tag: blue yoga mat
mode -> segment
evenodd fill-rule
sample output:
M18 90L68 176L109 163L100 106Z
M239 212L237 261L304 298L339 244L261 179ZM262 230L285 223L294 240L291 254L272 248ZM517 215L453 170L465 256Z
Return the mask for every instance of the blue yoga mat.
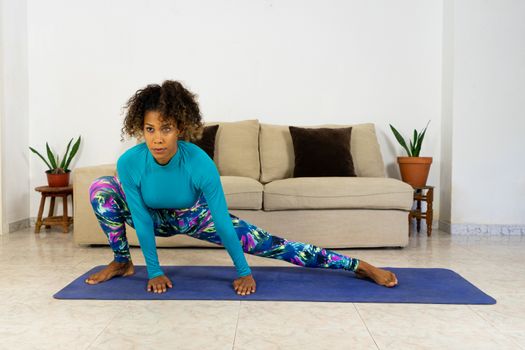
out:
M102 269L107 265L99 265L79 277L54 295L58 299L138 300L258 300L336 302L399 303L464 304L495 304L496 300L486 294L452 270L440 268L403 268L383 267L396 274L399 284L392 288L377 285L372 280L356 278L352 272L330 269L295 267L250 267L257 284L255 293L243 296L235 294L232 283L237 277L234 267L224 266L162 266L163 270L173 283L173 288L168 288L167 292L159 294L147 291L147 272L144 265L135 265L135 274L127 277L116 277L100 284L92 285L86 284L85 279L90 275Z

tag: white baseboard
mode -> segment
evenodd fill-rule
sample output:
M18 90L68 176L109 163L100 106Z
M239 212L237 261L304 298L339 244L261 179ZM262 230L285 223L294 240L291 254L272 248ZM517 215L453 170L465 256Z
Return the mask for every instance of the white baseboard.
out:
M35 217L32 217L24 219L14 222L8 224L8 229L7 233L11 233L20 230L32 227L35 227L36 222L37 218Z
M453 224L439 220L439 229L442 231L447 232L451 234L464 235L525 235L525 225L511 225L489 224Z
M445 221L439 220L438 223L438 228L439 230L447 233L451 233L451 225L450 223Z
M25 218L27 219L24 219L14 222L8 224L8 233L14 232L19 230L31 227L31 219L29 218ZM34 227L34 223L33 221L33 225Z

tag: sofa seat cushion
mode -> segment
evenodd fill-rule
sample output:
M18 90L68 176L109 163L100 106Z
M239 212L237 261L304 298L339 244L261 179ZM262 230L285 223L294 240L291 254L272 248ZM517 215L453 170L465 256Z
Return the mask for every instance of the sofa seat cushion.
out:
M389 209L410 210L413 203L413 190L411 186L397 179L373 177L305 177L303 178L292 178L273 181L264 185L264 210L314 209Z
M251 209L258 210L262 209L263 190L263 186L260 182L249 177L231 176L220 176L221 181L225 195L228 209Z

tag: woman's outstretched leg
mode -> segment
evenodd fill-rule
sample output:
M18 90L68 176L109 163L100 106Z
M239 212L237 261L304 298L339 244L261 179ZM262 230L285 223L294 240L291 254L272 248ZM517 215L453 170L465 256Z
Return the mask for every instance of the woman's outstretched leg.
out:
M386 286L391 287L397 284L397 279L392 272L377 268L364 261L341 254L337 252L306 243L291 241L271 234L265 230L235 216L230 214L233 226L237 234L244 252L254 255L282 260L304 267L342 269L355 272L357 277L373 279L376 283ZM183 213L183 216L190 216L194 218L185 220L193 223L194 227L184 232L193 237L221 245L221 240L215 229L210 213L205 201L201 198L201 203L187 212Z
M394 287L397 283L397 278L392 272L378 268L360 259L354 258L320 247L307 243L292 241L270 234L265 230L241 219L234 215L230 214L235 229L239 238L244 252L258 256L273 258L283 260L301 266L315 268L319 268L342 269L354 272L358 278L370 278L377 283L389 287Z
M320 268L341 269L353 271L357 268L360 263L358 259L352 258L327 249L310 244L302 242L293 241L273 235L267 231L235 216L231 214L232 223L238 235L245 252L253 255L286 261L299 266L314 268Z
M109 244L114 253L114 260L104 269L88 277L85 282L89 284L96 284L110 279L115 276L126 276L134 274L134 268L131 259L128 242L125 233L125 222L134 227L131 219L131 215L127 206L124 193L117 177L113 176L104 176L96 179L89 188L90 200L92 206L96 217L103 231L108 238Z

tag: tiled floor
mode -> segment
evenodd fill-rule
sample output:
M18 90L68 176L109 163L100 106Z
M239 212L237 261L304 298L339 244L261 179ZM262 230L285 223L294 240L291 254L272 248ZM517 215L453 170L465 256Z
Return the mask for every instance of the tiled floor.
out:
M497 305L447 305L234 301L118 301L56 300L51 296L74 279L96 265L109 263L113 257L108 247L76 247L71 235L54 230L35 235L32 228L0 236L0 349L288 349L292 348L313 349L347 348L358 349L525 349L525 237L519 236L452 236L436 230L429 240L425 234L412 235L409 247L402 249L354 249L337 251L369 262L378 266L411 267L441 267L455 270L498 301ZM211 264L232 266L227 253L221 249L159 249L159 258L162 265ZM250 266L265 265L290 266L286 262L246 255ZM132 253L135 264L144 265L140 250L133 248Z

